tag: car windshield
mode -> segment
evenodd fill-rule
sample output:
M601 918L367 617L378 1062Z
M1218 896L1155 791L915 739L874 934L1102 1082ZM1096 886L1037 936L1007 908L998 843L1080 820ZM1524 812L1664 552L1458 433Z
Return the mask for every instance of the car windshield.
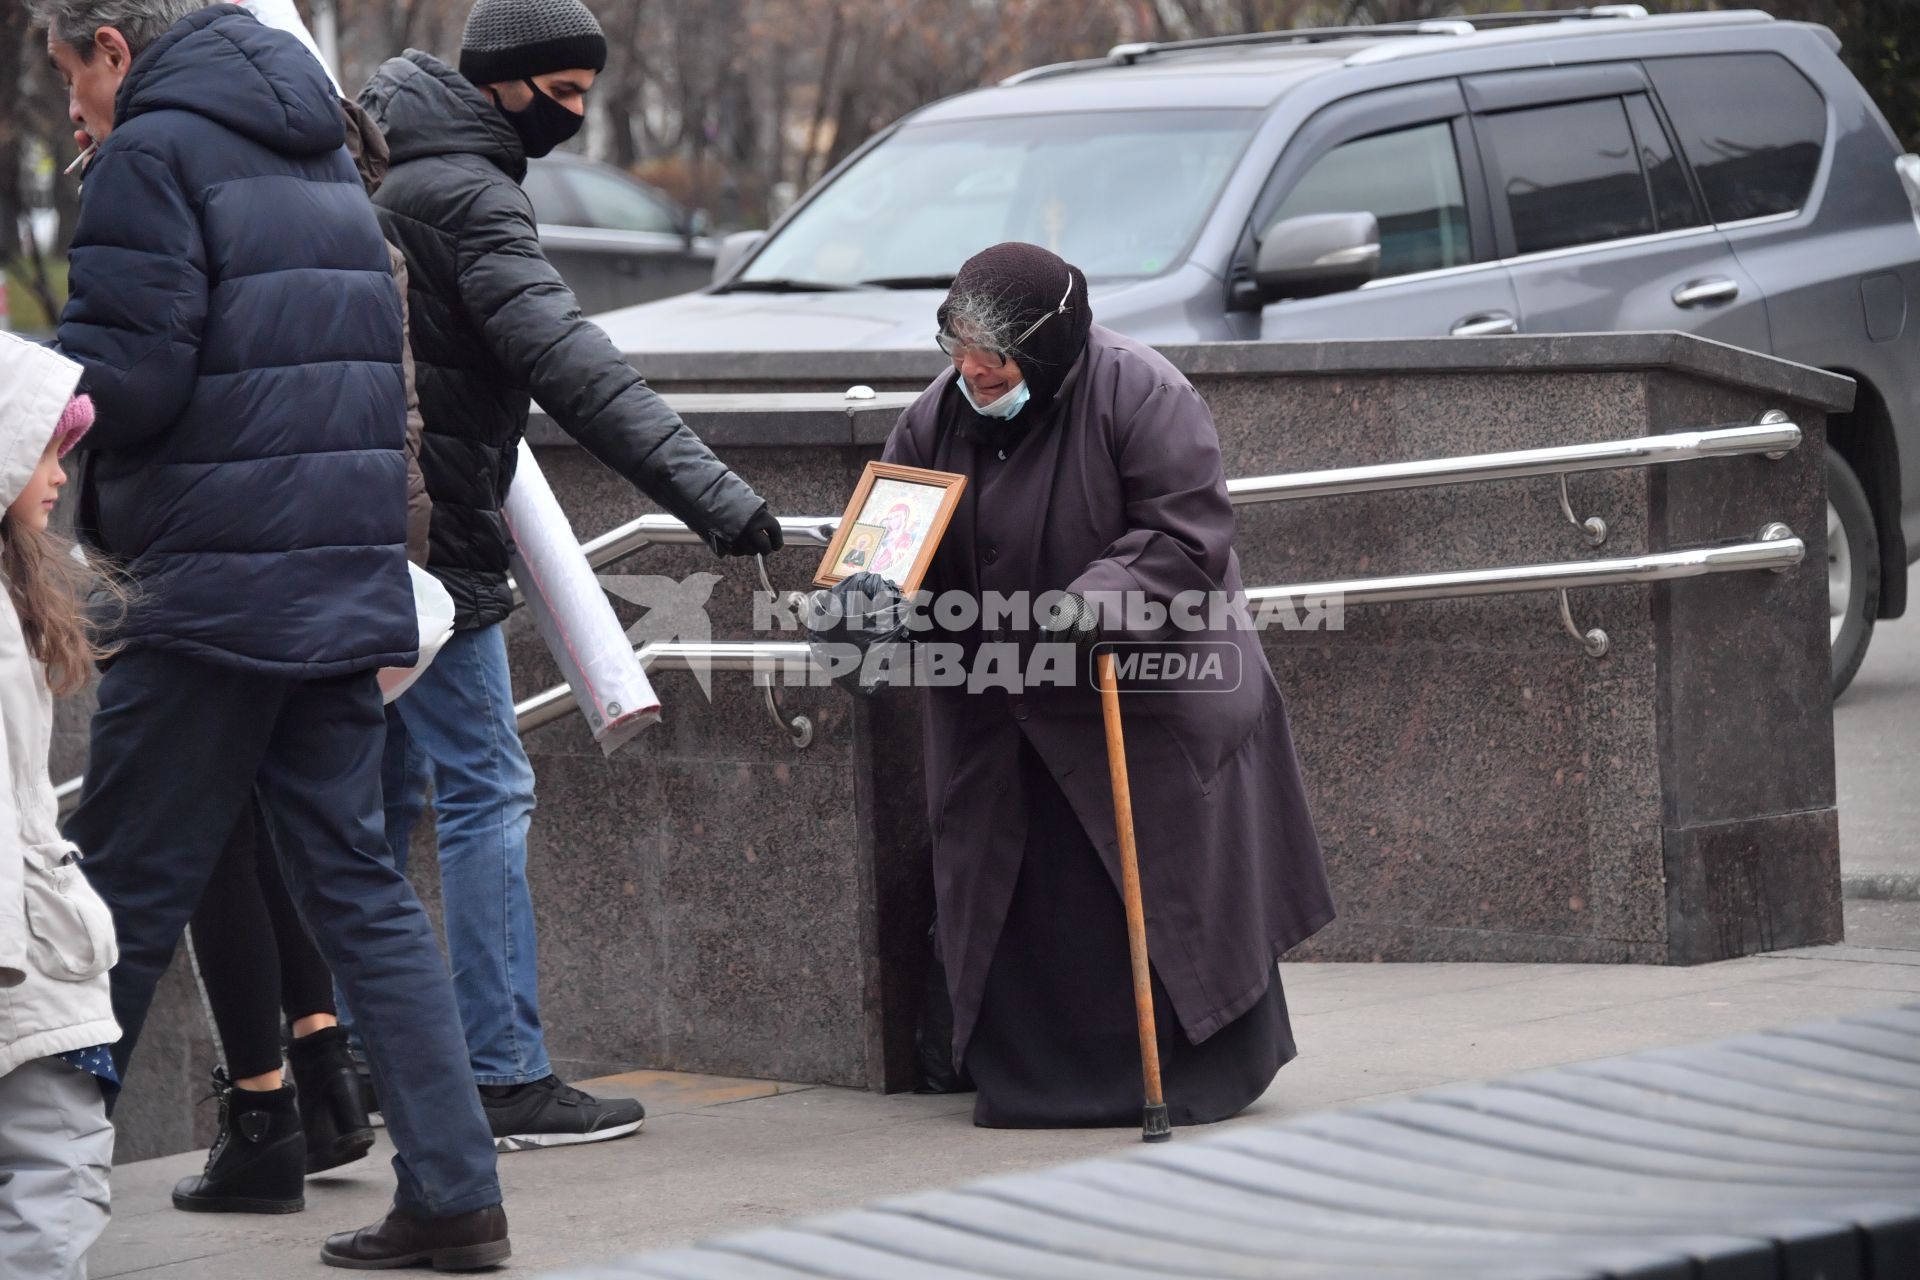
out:
M1097 280L1153 276L1173 267L1186 252L1258 121L1252 111L1174 110L1151 112L1110 112L908 125L873 149L804 207L761 251L737 283L791 280L843 286L874 282L923 287L952 274L972 254L999 241L1028 241L1051 249Z

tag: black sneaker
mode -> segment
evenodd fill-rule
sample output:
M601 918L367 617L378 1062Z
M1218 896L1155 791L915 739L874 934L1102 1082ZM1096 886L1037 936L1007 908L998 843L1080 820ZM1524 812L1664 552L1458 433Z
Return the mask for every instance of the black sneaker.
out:
M607 1141L626 1136L643 1128L645 1110L637 1100L621 1099L601 1101L551 1075L542 1080L519 1086L482 1086L479 1093L499 1152Z

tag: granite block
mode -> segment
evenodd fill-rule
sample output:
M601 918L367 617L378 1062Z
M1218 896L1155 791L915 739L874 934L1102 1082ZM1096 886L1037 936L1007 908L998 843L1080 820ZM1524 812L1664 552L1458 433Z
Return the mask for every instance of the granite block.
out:
M860 914L865 896L854 851L858 846L856 791L849 769L803 763L767 765L737 764L730 767L663 766L656 771L662 823L671 833L662 840L662 920L667 937L663 986L669 1008L666 1057L652 1066L849 1085L867 1084L865 981Z
M1624 935L1619 910L1608 911L1596 926L1593 884L1610 874L1651 861L1657 849L1657 780L1630 762L1650 760L1614 742L1622 726L1589 708L1620 690L1602 666L1577 651L1530 655L1523 667L1506 654L1435 646L1340 643L1317 649L1291 648L1274 655L1276 674L1285 695L1342 918L1412 928L1497 930L1579 936L1594 932L1659 940L1659 904ZM1640 820L1596 845L1592 814L1629 810Z
M1622 939L1574 937L1548 933L1531 933L1484 929L1457 929L1387 923L1339 917L1311 939L1286 953L1284 959L1294 962L1517 963L1666 964L1668 951L1664 944Z
M1666 332L1504 336L1487 338L1403 338L1309 342L1227 342L1163 345L1159 351L1192 379L1206 375L1281 378L1296 382L1347 373L1400 374L1675 369L1705 380L1743 386L1836 411L1851 408L1854 388L1848 379L1687 334ZM941 354L930 348L900 350L729 352L628 352L629 358L661 392L841 391L858 382L883 390L917 390L947 365Z
M1842 941L1843 906L1838 893L1839 861L1837 809L1831 808L1701 825L1669 826L1665 832L1669 927L1666 963L1701 963L1760 952Z
M1833 806L1835 794L1825 562L1824 417L1800 413L1806 442L1777 461L1759 457L1716 459L1661 469L1649 479L1650 519L1659 548L1755 538L1764 522L1783 521L1808 544L1799 567L1785 572L1742 573L1662 585L1654 590L1655 618L1662 651L1664 766L1670 777L1668 822L1689 825ZM1651 401L1660 417L1681 421L1706 417L1756 420L1765 403L1738 391L1687 383L1663 374L1655 379ZM1765 725L1765 733L1730 733L1726 727L1733 724Z

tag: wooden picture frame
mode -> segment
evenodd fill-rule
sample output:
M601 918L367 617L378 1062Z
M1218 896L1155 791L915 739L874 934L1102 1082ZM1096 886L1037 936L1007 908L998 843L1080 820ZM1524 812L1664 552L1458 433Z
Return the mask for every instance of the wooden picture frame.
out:
M895 583L909 597L919 589L966 485L965 475L868 461L816 574L814 584L829 588L857 572L872 571Z

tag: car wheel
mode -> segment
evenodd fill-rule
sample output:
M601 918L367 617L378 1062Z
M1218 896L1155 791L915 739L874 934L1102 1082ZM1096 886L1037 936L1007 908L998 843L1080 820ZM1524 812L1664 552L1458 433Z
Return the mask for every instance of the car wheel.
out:
M1871 507L1860 481L1844 459L1830 451L1827 455L1827 558L1832 687L1836 698L1847 688L1865 657L1877 615L1880 586L1880 562L1877 533Z

